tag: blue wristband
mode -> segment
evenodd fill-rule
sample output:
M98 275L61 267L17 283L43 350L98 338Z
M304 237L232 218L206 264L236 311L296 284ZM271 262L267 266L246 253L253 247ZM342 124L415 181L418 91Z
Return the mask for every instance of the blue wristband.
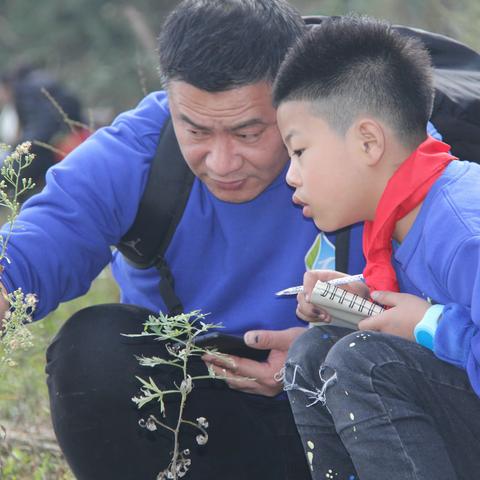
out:
M438 304L431 306L426 312L420 322L415 327L414 332L414 336L417 343L433 351L434 347L434 340L435 334L439 321L444 309L444 305Z

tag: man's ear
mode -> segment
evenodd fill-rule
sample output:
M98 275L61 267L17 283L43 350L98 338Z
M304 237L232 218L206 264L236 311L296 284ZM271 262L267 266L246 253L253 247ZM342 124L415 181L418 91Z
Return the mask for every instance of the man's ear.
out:
M382 125L378 122L370 118L361 118L355 122L352 129L353 138L357 149L366 163L368 165L372 166L377 164L383 156L385 151L385 133Z

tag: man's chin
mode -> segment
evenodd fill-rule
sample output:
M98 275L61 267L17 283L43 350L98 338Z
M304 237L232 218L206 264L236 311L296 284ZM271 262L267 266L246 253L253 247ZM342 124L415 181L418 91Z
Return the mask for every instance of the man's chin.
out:
M245 184L242 188L234 189L230 189L220 188L214 185L207 184L208 190L217 198L222 201L229 203L244 203L252 200L262 193L263 189L257 188L248 188Z

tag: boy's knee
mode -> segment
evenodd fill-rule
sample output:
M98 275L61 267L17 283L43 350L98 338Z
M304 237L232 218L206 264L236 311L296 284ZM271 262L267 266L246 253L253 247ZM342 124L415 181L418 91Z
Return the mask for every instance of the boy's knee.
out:
M370 373L375 367L380 366L401 360L404 347L407 341L401 338L377 332L369 331L356 331L340 339L330 350L325 360L324 364L338 372L344 371L350 375L370 375Z
M352 330L331 326L316 326L307 330L293 342L289 350L285 367L285 389L288 390L290 386L294 385L298 382L305 382L311 384L318 382L321 368L329 351L336 342Z
M290 369L301 367L304 372L318 372L318 369L325 359L329 350L337 339L335 331L330 327L323 327L315 327L308 329L294 341L289 350L286 363L286 368L287 374Z

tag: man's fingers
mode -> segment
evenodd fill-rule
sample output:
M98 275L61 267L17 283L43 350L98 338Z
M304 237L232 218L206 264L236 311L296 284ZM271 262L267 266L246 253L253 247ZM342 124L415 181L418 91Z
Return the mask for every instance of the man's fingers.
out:
M215 365L211 363L209 367L214 373L216 378L225 381L230 388L248 393L261 394L259 395L273 396L279 393L283 389L283 384L279 381L275 380L275 375L271 375L269 371L265 377L265 372L262 372L262 381L258 382L259 378L255 378L247 374L250 370L248 367L244 368L240 368L234 372L230 369ZM255 373L258 373L258 366L255 370ZM257 363L249 360L246 363L250 362Z
M280 331L266 330L257 330L246 332L244 336L244 340L246 344L253 348L260 349L271 349L287 351L294 339L304 332L306 328L300 327L295 327Z
M229 372L230 376L236 375L242 377L246 377L254 379L264 376L258 373L265 369L268 364L264 362L258 362L254 360L228 355L229 356L223 355L208 354L202 356L202 360L206 363L212 366L215 373L219 375L224 371Z
M226 368L235 371L237 368L237 361L238 357L233 356L220 353L216 354L212 353L210 354L205 354L201 357L203 361L210 364L215 365L221 368Z

